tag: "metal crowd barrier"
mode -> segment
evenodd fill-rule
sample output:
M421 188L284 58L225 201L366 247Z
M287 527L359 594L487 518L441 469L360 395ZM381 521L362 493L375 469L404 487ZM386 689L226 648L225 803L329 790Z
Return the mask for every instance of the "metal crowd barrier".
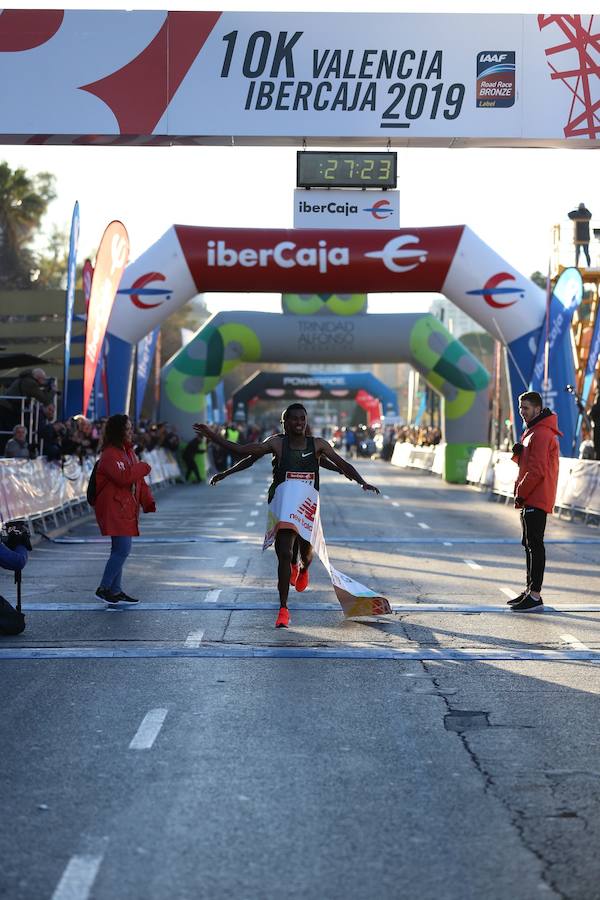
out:
M427 471L431 471L435 474L441 475L443 470L444 448L443 444L432 446L417 446L407 442L397 442L394 448L391 460L391 464L404 468L416 468Z
M600 520L600 461L575 459L561 457L559 463L559 475L555 510L559 516L582 516L586 522ZM479 447L474 450L467 467L467 483L476 489L487 492L498 499L503 499L506 503L514 501L514 487L519 467L512 461L510 452L497 451L487 447ZM443 444L434 448L420 447L407 443L396 443L391 463L404 468L418 468L438 474L442 473Z
M0 522L15 519L27 521L32 531L45 532L50 527L56 528L92 511L86 501L87 485L95 460L89 456L80 463L78 457L68 456L61 462L50 462L42 457L32 460L0 458ZM179 465L173 453L162 448L143 453L143 459L151 465L152 469L149 480L153 487L161 487L172 483L181 476Z

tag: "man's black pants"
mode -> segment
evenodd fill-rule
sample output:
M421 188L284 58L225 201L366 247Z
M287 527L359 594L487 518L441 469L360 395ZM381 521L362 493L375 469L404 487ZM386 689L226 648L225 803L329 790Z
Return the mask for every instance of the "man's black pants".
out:
M546 556L544 542L544 536L547 517L547 513L539 508L527 507L521 510L522 540L526 555L527 575L527 588L537 593L541 592L544 574Z

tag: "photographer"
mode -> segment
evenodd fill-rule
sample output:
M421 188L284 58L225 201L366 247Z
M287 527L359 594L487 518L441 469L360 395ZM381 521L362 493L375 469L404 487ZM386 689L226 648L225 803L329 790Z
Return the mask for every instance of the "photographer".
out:
M5 533L0 543L0 567L6 569L17 572L22 570L26 564L28 559L28 551L32 550L27 524L20 522L11 522L5 523L4 529Z
M0 636L14 636L20 634L25 628L25 618L21 610L21 571L27 563L28 553L32 549L27 524L19 521L9 521L4 524L4 532L0 544L0 567L14 571L14 579L17 586L17 603L15 609L4 597L0 596Z

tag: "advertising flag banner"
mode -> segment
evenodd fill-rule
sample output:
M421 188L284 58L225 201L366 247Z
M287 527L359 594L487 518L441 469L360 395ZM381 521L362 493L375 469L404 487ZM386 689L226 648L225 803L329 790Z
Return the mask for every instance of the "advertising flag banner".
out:
M572 456L572 443L577 425L577 410L570 395L565 391L566 385L575 383L575 369L572 345L571 324L574 311L580 304L583 294L583 284L581 275L577 267L566 268L555 284L550 301L547 328L547 342L542 334L538 342L537 353L529 390L538 391L542 396L544 405L556 412L563 436L560 440L562 456ZM545 367L546 354L548 375L545 381Z
M79 204L76 200L73 210L70 237L68 261L65 320L64 374L63 379L63 395L62 410L63 418L67 418L68 384L71 349L72 323L75 297L76 277L76 262L80 228Z
M346 617L390 615L392 611L388 600L333 567L330 562L320 519L320 498L311 478L305 473L288 472L285 481L277 487L273 498L268 507L267 529L264 540L263 549L270 547L274 542L278 531L282 528L291 529L310 543L329 574L337 598Z
M136 422L140 420L141 411L150 373L155 356L155 350L159 329L156 329L138 342L137 351L136 387L135 394L136 401L135 416Z
M105 231L98 250L92 283L86 331L86 344L84 369L83 414L87 412L97 366L108 322L116 293L122 274L127 263L129 251L129 240L125 226L119 221L112 221Z
M590 344L589 353L584 376L583 395L584 402L587 402L591 390L595 372L600 352L600 310L597 310Z

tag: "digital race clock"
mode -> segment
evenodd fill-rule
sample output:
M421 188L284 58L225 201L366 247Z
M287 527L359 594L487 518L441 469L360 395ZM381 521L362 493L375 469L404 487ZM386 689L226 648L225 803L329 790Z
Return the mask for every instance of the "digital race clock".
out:
M366 188L395 189L397 179L397 154L393 152L377 152L371 153L343 152L297 151L297 188L318 188L329 187L346 188L351 187Z

